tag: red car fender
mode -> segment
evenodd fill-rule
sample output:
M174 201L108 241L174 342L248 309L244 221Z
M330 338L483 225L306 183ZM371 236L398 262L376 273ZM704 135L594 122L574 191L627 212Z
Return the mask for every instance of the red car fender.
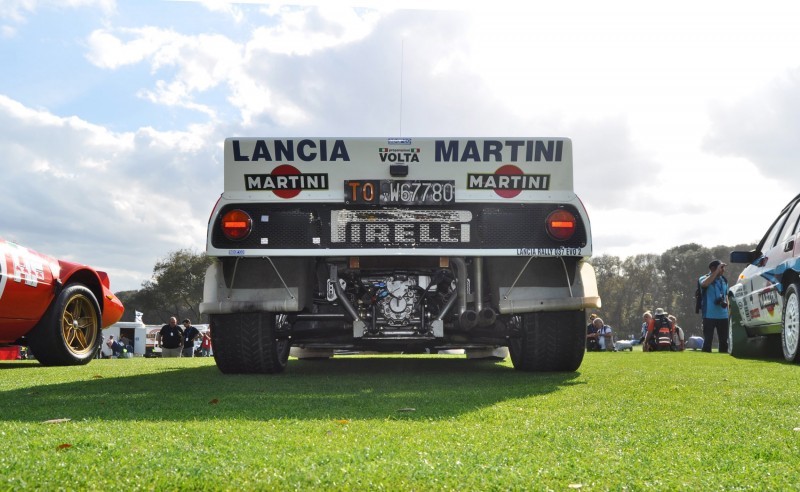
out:
M101 327L105 328L115 323L120 320L124 312L124 307L121 302L110 289L110 283L108 275L102 271L97 271L85 265L78 264L63 260L59 260L58 263L60 267L60 275L57 281L61 285L66 285L74 282L86 285L94 294L100 306L102 314Z

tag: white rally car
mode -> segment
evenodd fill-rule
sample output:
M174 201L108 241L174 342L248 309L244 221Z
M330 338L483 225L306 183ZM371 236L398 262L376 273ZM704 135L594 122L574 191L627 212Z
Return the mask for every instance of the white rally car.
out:
M206 253L216 259L207 271L201 312L209 314L215 360L224 373L276 373L286 367L290 346L332 356L334 349L421 353L464 348L469 356L508 347L515 368L527 371L574 371L582 364L585 342L585 310L600 307L594 270L587 261L592 252L590 224L585 209L573 190L572 141L564 138L455 139L451 138L279 138L230 138L225 141L224 190L210 217Z
M800 240L800 194L783 208L758 244L754 251L733 251L730 257L731 263L748 263L736 283L729 290L730 321L729 326L729 352L735 356L770 356L781 352L787 361L800 362Z

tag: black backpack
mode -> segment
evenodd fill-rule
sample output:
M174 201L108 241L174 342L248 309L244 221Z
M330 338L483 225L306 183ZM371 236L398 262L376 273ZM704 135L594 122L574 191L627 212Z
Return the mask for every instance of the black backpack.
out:
M701 287L700 281L698 280L696 289L695 294L695 299L696 303L695 306L695 311L698 315L702 308L702 299L706 290Z
M654 347L658 350L670 350L673 342L673 336L672 325L670 321L667 317L667 315L659 315L654 318L654 326L652 335Z

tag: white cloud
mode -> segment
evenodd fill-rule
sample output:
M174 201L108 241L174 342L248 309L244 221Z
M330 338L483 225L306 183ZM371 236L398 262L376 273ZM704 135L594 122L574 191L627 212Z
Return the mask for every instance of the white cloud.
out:
M171 31L149 27L137 29L117 29L118 35L106 28L94 30L87 39L89 50L86 56L91 63L102 68L116 69L126 65L138 63L150 57L156 57L155 68L159 66L160 58L166 58L168 63L176 57L174 43L179 41L183 37ZM120 37L125 36L131 38L128 42Z
M211 12L217 12L229 15L237 23L241 22L244 18L244 14L241 8L236 5L238 3L247 3L245 2L234 2L227 0L199 0L200 3Z
M3 0L0 4L0 19L7 19L14 23L20 24L26 22L27 19L38 11L43 10L47 10L89 8L96 8L105 14L109 14L113 12L116 4L116 0Z
M800 189L800 167L797 163L797 156L800 152L800 142L796 136L800 126L800 66L786 72L783 76L733 104L717 104L711 108L711 127L703 145L709 151L721 155L745 158L757 166L757 171L767 176L779 176L784 180L790 180L796 189Z
M352 43L362 39L370 33L378 19L378 15L371 12L359 14L351 8L324 7L319 9L282 9L276 14L278 27L256 27L247 43L238 43L223 35L183 35L174 31L151 27L123 29L96 29L88 38L89 51L86 57L96 66L112 70L146 61L155 75L167 71L172 78L156 80L153 87L140 89L138 96L156 104L179 107L197 111L215 119L218 113L209 105L197 101L199 96L222 85L228 89L228 101L238 110L246 126L263 114L268 114L292 127L309 120L304 110L292 102L292 98L276 97L272 88L257 76L265 71L281 71L281 63L288 62L281 55L308 55Z
M334 6L303 9L284 9L280 11L277 25L273 27L259 27L253 33L252 39L248 44L248 49L254 51L266 51L272 53L288 55L308 55L314 52L343 45L361 40L371 33L375 25L381 17L377 12L368 11L360 14L351 8Z
M212 127L197 125L184 132L159 132L147 127L135 133L116 133L73 117L60 117L45 111L31 109L0 95L0 125L9 130L0 135L0 153L8 157L0 165L0 172L7 183L16 183L16 189L0 196L0 207L4 215L4 236L11 232L19 242L46 253L91 264L110 272L116 288L137 288L148 277L157 258L174 250L187 247L202 251L208 214L221 188L221 168L214 171L214 179L209 179L210 155L216 153L222 137L213 133ZM118 278L114 275L119 268L126 277Z

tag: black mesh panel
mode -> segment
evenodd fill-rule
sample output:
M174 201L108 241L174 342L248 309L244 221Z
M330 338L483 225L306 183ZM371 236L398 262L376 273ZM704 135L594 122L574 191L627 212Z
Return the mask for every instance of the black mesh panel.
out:
M587 244L586 230L575 207L568 205L544 204L513 204L507 205L455 204L450 207L408 207L400 209L383 209L314 203L301 205L279 204L239 204L226 206L215 219L212 240L213 247L224 249L290 249L413 248L513 249L524 248L581 248ZM231 241L223 236L220 226L220 218L231 209L242 209L253 218L253 231L245 240ZM565 242L553 239L546 233L545 218L556 209L568 210L579 220L574 236ZM338 225L332 228L332 216Z

